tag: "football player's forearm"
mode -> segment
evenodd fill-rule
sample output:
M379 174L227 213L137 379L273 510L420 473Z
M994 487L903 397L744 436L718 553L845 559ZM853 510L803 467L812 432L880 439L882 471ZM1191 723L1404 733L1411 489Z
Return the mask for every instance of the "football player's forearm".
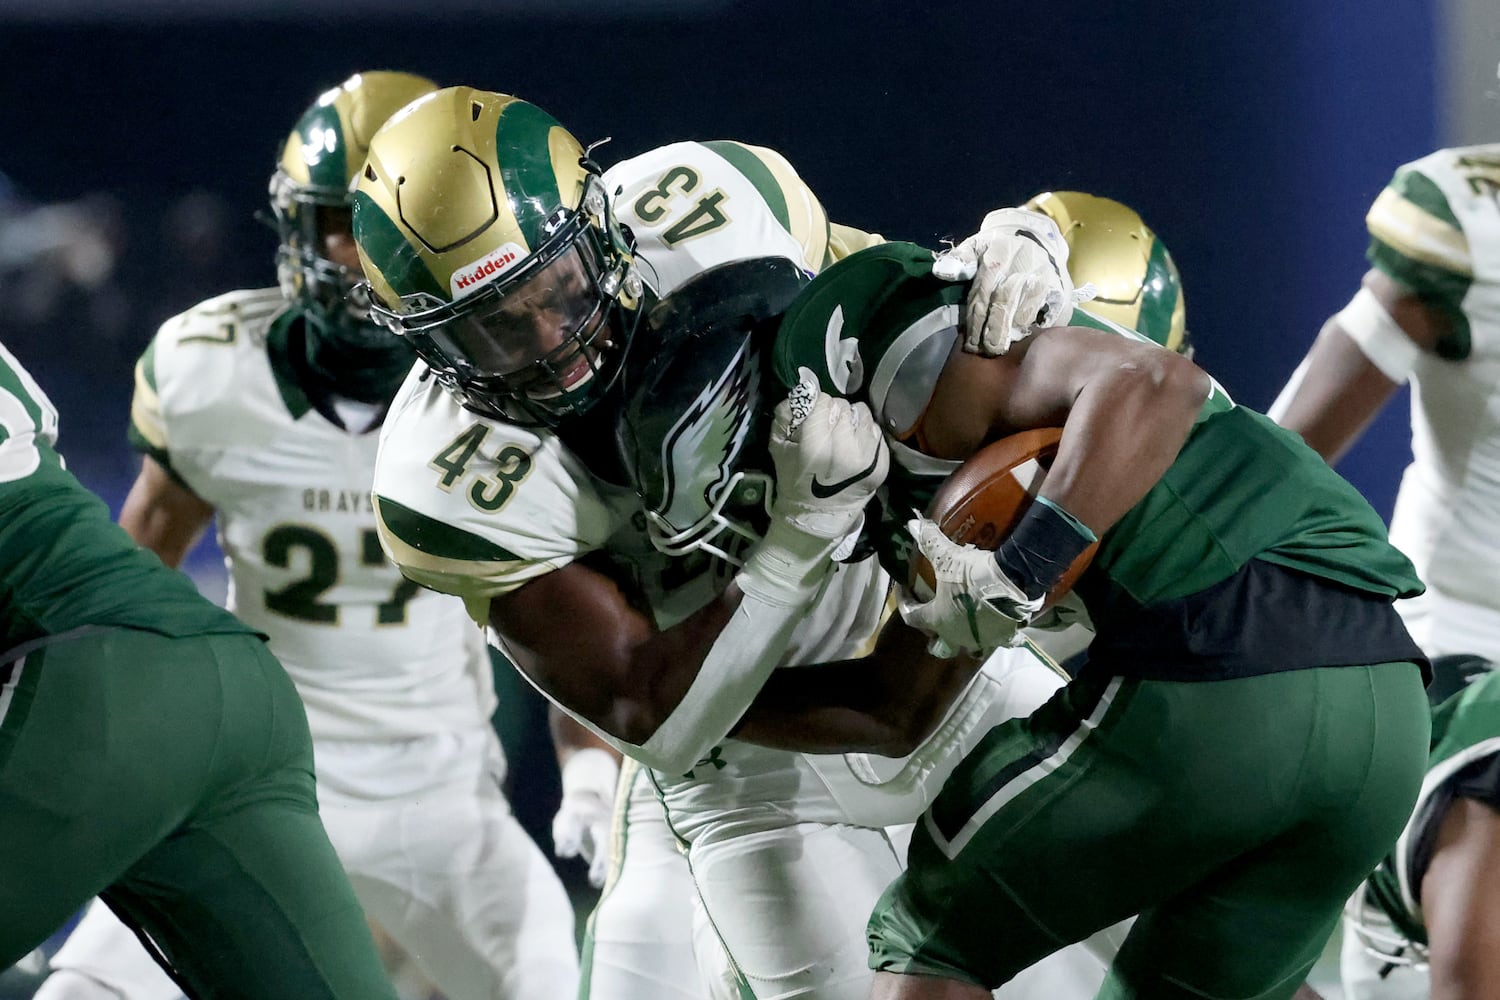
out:
M551 699L606 734L626 743L643 745L682 700L738 599L738 592L721 596L671 629L660 630L628 601L612 579L576 563L549 574L491 602L491 625L505 638L518 666Z
M930 736L979 669L980 662L967 656L941 660L926 653L927 638L896 621L889 625L876 652L867 658L822 664L814 668L792 668L775 671L733 733L736 738L772 748L808 753L862 752L894 757L906 756Z
M1336 319L1329 319L1307 355L1267 412L1277 423L1297 433L1330 464L1336 463L1361 435L1398 388L1398 384L1386 376L1339 326Z
M1190 432L1213 384L1206 374L1180 356L1154 350L1141 364L1119 364L1086 384L1068 411L1057 456L1047 476L1042 494L1101 536L1140 501L1174 462Z
M201 537L213 516L213 508L195 494L177 482L152 457L146 456L121 510L118 523L137 543L155 552L167 566L176 568Z

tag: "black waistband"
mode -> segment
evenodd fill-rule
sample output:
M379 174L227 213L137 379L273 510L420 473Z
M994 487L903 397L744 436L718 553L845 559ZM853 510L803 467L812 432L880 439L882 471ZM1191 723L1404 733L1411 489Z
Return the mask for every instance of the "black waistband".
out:
M1089 648L1085 673L1103 670L1113 675L1159 680L1220 680L1308 668L1410 661L1422 668L1424 684L1431 680L1430 663L1406 631L1389 598L1259 560L1251 560L1234 575L1198 593L1096 623L1097 636Z

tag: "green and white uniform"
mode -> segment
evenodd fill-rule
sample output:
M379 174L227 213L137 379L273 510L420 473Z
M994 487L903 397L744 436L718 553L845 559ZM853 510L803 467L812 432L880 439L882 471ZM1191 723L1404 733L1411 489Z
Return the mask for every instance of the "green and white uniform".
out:
M914 818L967 738L994 712L1004 712L1011 689L993 678L977 685L940 745L877 773L865 759L791 754L727 740L686 775L653 773L672 831L685 842L700 896L747 995L863 1000L870 986L863 937L864 916L900 866L881 827ZM671 559L651 547L640 497L594 476L555 433L519 428L469 412L421 371L408 378L386 422L374 486L383 542L410 578L464 597L476 619L484 620L490 599L592 553L609 558L644 598L660 627L668 627L704 605L730 581L733 568L702 553ZM677 143L621 163L603 177L617 216L636 235L640 272L659 296L716 264L755 257L784 256L812 274L830 257L830 230L820 205L778 154L736 143ZM840 566L824 595L796 632L783 666L843 659L865 653L889 610L890 580L873 559ZM647 998L661 995L651 976L609 986ZM602 997L606 968L595 949L592 984ZM1009 661L1046 671L1029 653L1012 652ZM636 958L608 962L614 970L643 967Z
M234 291L206 301L165 323L137 365L130 442L216 510L219 541L230 573L229 609L264 633L298 688L314 741L319 802L324 825L364 908L453 1000L540 1000L573 993L578 975L571 906L551 866L511 813L500 789L505 763L490 720L495 699L485 639L458 602L404 579L379 548L371 496L381 407L313 396L302 347L303 317L279 289ZM52 964L105 981L127 1000L167 1000L178 993L142 963L133 939L96 906Z
M95 893L154 938L189 987L203 996L222 989L247 997L392 997L361 914L318 819L306 722L291 682L252 629L200 597L186 577L167 569L112 523L106 506L70 476L54 448L57 415L30 375L0 346L0 650L0 902L0 967L10 966Z
M1427 937L1420 905L1421 884L1432 857L1441 822L1455 798L1471 798L1500 810L1500 673L1491 672L1473 681L1470 686L1445 700L1434 710L1429 765L1412 817L1391 851L1347 906L1340 971L1347 1000L1422 1000L1428 996Z
M1372 265L1448 316L1454 331L1431 353L1421 353L1411 374L1412 462L1403 475L1391 523L1390 538L1412 560L1427 592L1398 606L1416 640L1430 656L1473 652L1500 663L1500 542L1493 527L1500 518L1500 200L1500 144L1441 150L1401 167L1371 207L1367 217Z
M1102 538L1095 559L1076 587L1097 629L1086 672L1031 718L998 725L953 774L917 829L906 873L884 897L869 926L876 968L943 975L994 986L1058 946L1141 912L1112 974L1112 995L1289 997L1316 956L1345 898L1398 832L1419 780L1427 723L1417 651L1389 605L1421 590L1408 562L1387 541L1375 512L1298 439L1231 401L1215 385L1179 457L1155 487ZM906 243L863 251L823 273L788 312L776 344L776 371L790 385L801 365L819 372L825 390L864 399L889 432L906 436L917 423L956 338L964 288L931 277L932 254ZM880 548L893 573L906 571L896 524L924 505L943 469L907 448L895 452L887 499L892 511ZM1074 322L1138 337L1079 311ZM1257 942L1248 952L1229 932Z

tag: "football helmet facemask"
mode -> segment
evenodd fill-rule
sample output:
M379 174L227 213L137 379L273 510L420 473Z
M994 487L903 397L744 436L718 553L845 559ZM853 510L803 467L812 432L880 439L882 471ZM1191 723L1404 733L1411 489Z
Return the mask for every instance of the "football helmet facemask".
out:
M627 237L615 221L599 172L578 141L542 109L509 95L458 87L442 90L413 105L376 134L354 196L354 234L371 293L371 315L389 330L406 338L441 382L469 409L516 424L553 427L592 408L617 380L641 313L642 286Z
M1180 276L1167 248L1134 210L1116 200L1075 191L1041 193L1026 203L1026 207L1044 213L1058 225L1069 247L1069 271L1075 285L1094 284L1098 294L1083 306L1089 312L1135 330L1173 351L1191 357L1192 351L1185 324L1185 307Z
M373 71L353 75L337 87L326 91L306 110L285 142L268 190L272 214L278 233L277 272L284 295L298 306L306 324L308 362L341 393L373 403L387 399L412 362L411 349L376 326L369 317L368 298L360 287L360 275L351 267L328 256L340 239L351 239L352 184L364 162L370 139L385 120L413 99L438 89L433 81L405 72Z

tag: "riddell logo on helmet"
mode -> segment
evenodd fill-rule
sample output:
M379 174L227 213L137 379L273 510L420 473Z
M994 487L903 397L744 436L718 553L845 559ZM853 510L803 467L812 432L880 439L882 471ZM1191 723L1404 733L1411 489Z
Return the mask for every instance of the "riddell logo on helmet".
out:
M492 283L521 260L525 252L520 246L514 243L506 243L468 267L454 273L450 280L450 292L454 299L461 299Z

